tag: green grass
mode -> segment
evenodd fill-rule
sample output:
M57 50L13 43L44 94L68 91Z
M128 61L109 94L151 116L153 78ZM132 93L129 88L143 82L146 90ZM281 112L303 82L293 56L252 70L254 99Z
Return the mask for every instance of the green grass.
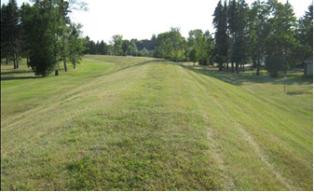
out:
M20 73L14 72L7 66L2 66L1 99L1 190L172 190L312 190L313 139L312 118L312 83L302 78L300 73L291 73L286 81L287 93L283 93L283 79L270 79L265 75L256 78L251 72L240 74L221 73L150 58L99 56L86 56L76 70L45 78L29 78L34 75L23 66Z

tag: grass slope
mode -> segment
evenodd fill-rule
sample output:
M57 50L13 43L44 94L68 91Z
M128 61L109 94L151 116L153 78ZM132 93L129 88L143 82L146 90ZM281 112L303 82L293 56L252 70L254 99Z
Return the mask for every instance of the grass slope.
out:
M2 66L1 99L1 190L8 190L76 190L222 190L312 190L312 131L312 83L302 80L298 74L289 76L287 93L283 92L282 80L276 80L263 76L257 78L247 73L240 75L214 72L150 58L117 57L105 56L86 56L77 70L64 73L57 77L31 78L32 74L23 69L19 73L13 72Z

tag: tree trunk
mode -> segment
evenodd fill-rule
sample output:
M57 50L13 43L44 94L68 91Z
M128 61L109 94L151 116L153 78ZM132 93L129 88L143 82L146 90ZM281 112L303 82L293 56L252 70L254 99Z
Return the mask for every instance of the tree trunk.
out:
M76 69L76 59L74 59L73 66L74 69Z
M58 76L59 75L58 70L57 68L55 71L55 76Z
M239 73L239 65L240 64L236 63L236 73Z
M64 69L64 71L67 72L67 65L66 61L67 63L65 56L63 59Z
M229 63L227 61L226 66L226 70L229 71Z
M259 58L257 62L256 65L257 63L256 68L256 75L259 76L260 74L260 61Z
M26 59L27 67L29 68L30 67L30 63L29 56L27 56Z
M16 64L16 60L14 55L13 58L13 65L14 69L17 69Z
M219 64L219 71L222 71L223 67L223 64Z
M232 61L231 63L232 73L234 73L234 62Z
M19 67L19 57L17 53L16 55L16 64L17 70Z

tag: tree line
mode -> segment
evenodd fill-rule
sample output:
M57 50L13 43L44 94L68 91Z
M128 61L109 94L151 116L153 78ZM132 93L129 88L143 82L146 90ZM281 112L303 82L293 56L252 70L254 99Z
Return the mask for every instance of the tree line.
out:
M203 31L198 29L189 31L189 37L185 39L177 28L173 28L169 31L157 35L148 40L123 40L122 36L114 35L113 40L109 45L103 42L95 42L88 40L89 44L86 53L93 54L123 55L144 56L152 56L160 58L164 58L175 61L190 61L204 65L213 64L217 64L220 71L224 70L238 73L244 70L246 64L251 62L256 71L256 75L259 75L261 67L264 66L271 76L275 77L302 62L306 59L312 56L313 48L313 5L310 5L304 16L299 19L294 15L293 8L289 2L283 3L276 0L271 0L265 1L257 0L249 6L244 0L220 0L217 5L213 14L214 17L213 22L215 31L212 35L209 31Z
M309 6L308 10L303 17L298 20L295 16L291 5L288 1L283 4L275 0L262 1L258 0L252 3L251 7L243 0L232 0L228 1L219 1L214 13L214 24L216 29L215 36L215 60L218 64L220 70L224 69L228 69L230 62L232 72L236 71L238 73L245 63L252 62L254 67L256 67L256 73L258 76L263 63L271 76L278 76L280 72L285 72L290 68L301 62L308 57L312 56L313 48L313 5Z
M8 4L3 4L1 7L1 63L3 59L7 63L12 61L15 69L19 67L19 62L22 57L26 58L28 66L32 68L36 75L48 76L54 69L58 75L59 63L62 62L64 70L67 71L68 67L68 61L75 67L79 61L85 48L84 40L81 36L81 25L71 22L69 15L71 11L69 2L64 0L35 0L32 5L24 3L19 9L15 0L9 0Z
M29 65L36 73L44 76L58 68L59 63L63 61L63 69L67 71L67 62L70 61L75 67L83 54L96 54L126 56L145 56L169 59L175 61L189 61L203 65L216 64L220 71L240 72L244 70L245 64L252 63L256 70L256 75L260 74L261 67L265 67L271 76L277 76L312 56L313 48L313 5L309 6L304 16L298 19L294 15L293 8L289 2L281 3L277 0L269 0L265 1L257 0L249 6L244 0L220 0L215 9L213 23L216 32L203 31L199 29L191 30L187 38L183 37L178 28L172 28L166 32L155 35L150 39L139 40L135 39L127 40L121 35L114 35L111 42L107 43L103 41L92 41L89 37L81 38L80 25L72 23L68 15L71 10L68 0L35 0L33 5L23 4L21 8L17 8L15 0L10 0L8 4L1 7L1 60L13 61L14 68L18 68L20 58L25 57Z
M86 43L86 47L85 54L101 54L105 55L130 56L147 56L152 57L163 58L175 61L188 61L197 62L204 65L212 63L211 55L213 54L214 44L214 40L212 36L208 30L204 32L200 29L190 30L188 39L185 39L181 34L178 28L171 28L171 30L167 32L161 33L157 35L153 35L151 39L146 39L142 40L132 39L131 40L123 39L123 35L115 35L112 37L112 41L108 44L103 41L99 41L95 42L88 37L85 38Z
M125 39L123 39L123 36L119 35L114 35L112 39L113 39L111 43L107 44L106 42L102 41L98 41L96 42L92 40L87 36L85 39L86 44L86 48L84 52L86 54L91 54L110 55L127 56L125 55L140 56L148 56L152 57L155 46L155 41L156 37L154 36L150 39L141 40L133 39L129 40Z

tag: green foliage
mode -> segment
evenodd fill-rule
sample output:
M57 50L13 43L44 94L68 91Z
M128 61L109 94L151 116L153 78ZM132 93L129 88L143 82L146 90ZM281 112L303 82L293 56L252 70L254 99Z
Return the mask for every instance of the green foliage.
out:
M122 35L115 35L111 38L113 39L112 44L113 42L113 54L116 55L120 56L124 54L123 47L123 39Z
M188 44L190 49L191 49L190 52L189 57L190 55L190 60L194 62L198 62L201 60L202 52L204 51L205 41L203 34L204 33L200 30L193 30L189 32Z
M214 12L214 18L213 22L215 29L216 27L215 38L215 53L214 60L218 63L219 69L221 71L223 67L223 63L228 62L228 58L229 38L227 32L227 10L226 1L224 5L222 5L221 0L220 0L217 5Z
M298 48L295 50L299 52L298 58L299 57L301 61L302 61L313 55L313 5L308 6L308 10L303 17L299 20L298 25L297 37L300 44Z
M259 75L260 70L263 60L266 56L266 45L265 41L270 33L271 27L268 21L268 17L270 13L270 11L269 6L265 3L258 0L253 3L249 13L249 27L250 47L249 45L250 50L249 53L252 59L253 63L253 64L256 68L256 75Z
M9 0L8 5L2 4L1 9L1 58L6 58L7 62L12 59L14 69L18 68L19 66L19 62L21 50L21 30L19 24L19 12L16 1L14 0Z
M57 62L57 52L58 54L57 45L58 41L57 37L58 25L58 14L52 3L48 1L38 1L31 7L26 5L22 8L24 8L24 18L22 18L26 38L29 45L29 51L30 65L37 75L47 76L54 69Z
M127 50L127 55L131 55L136 56L138 54L138 50L136 44L137 43L133 40L131 40L128 45Z
M247 60L248 56L249 35L248 28L249 30L248 23L249 19L248 16L249 10L248 6L244 0L233 0L229 3L228 10L228 27L230 34L230 51L229 49L230 60L232 63L236 62L236 71L239 72L239 66L240 64L244 64ZM234 70L233 68L232 71Z
M154 56L169 59L175 61L181 61L185 59L186 46L186 42L184 38L181 34L179 30L180 29L172 28L169 32L165 32L158 35L156 41L156 46Z
M291 6L287 1L284 5L276 1L268 1L269 5L271 8L273 16L268 20L271 26L271 30L266 41L266 65L268 70L272 76L277 76L280 71L285 72L291 67L295 64L295 59L293 55L294 50L297 43L294 30L296 26L296 19Z
M193 30L189 32L188 45L187 53L190 60L194 62L198 62L199 64L206 65L210 63L211 63L211 54L213 53L213 49L214 43L213 45L213 40L209 32L207 30L204 34L201 30L196 29L198 30Z
M286 66L286 60L283 55L271 54L273 55L268 55L266 58L266 68L268 71L270 75L270 76L274 77L278 77L279 76L279 72L284 70Z
M67 58L72 58L71 60L73 61L75 51L81 52L82 48L77 47L83 47L83 43L78 43L74 39L79 39L78 35L74 38L72 33L71 22L68 14L70 11L70 4L74 5L77 3L73 1L57 0L53 1L47 0L34 1L32 5L24 3L20 9L18 9L15 0L10 0L8 4L1 7L1 53L1 57L11 58L14 62L14 68L18 68L18 62L21 55L27 58L28 65L32 68L37 75L47 76L52 71L58 68L57 64L59 61L63 61L65 71L67 71ZM76 55L80 55L82 53L76 53ZM76 45L71 45L70 43L74 43Z
M85 47L85 43L83 39L81 37L80 39L81 30L80 32L81 25L77 24L71 24L70 27L71 33L70 31L69 42L69 53L68 55L72 64L75 69L78 62L79 63L83 54ZM101 42L101 44L104 48L104 42Z

